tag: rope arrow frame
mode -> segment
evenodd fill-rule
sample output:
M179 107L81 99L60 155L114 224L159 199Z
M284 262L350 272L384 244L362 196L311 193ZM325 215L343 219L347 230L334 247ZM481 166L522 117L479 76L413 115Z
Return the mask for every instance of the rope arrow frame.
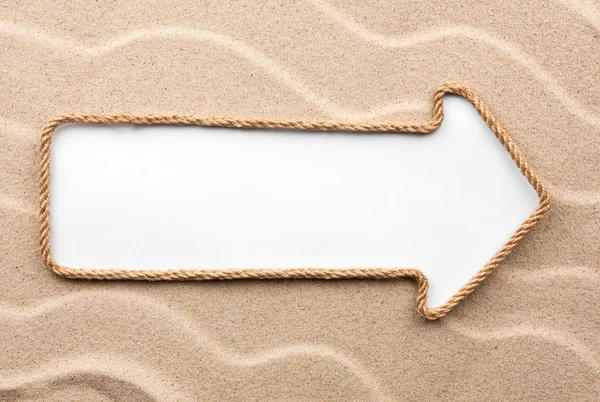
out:
M42 257L47 268L56 274L67 278L109 280L141 280L150 281L260 279L337 279L360 278L378 279L411 278L417 281L416 309L421 315L430 320L435 320L444 316L469 295L493 272L531 228L538 222L549 209L549 195L547 189L518 149L510 136L500 125L489 109L477 94L468 87L452 82L448 82L434 92L432 119L424 124L405 123L378 123L360 122L354 123L318 121L214 118L180 115L131 115L71 114L58 116L50 120L43 129L40 147L40 185L39 240ZM442 305L436 308L427 308L428 279L420 270L409 268L352 268L336 269L316 268L264 269L260 268L207 270L203 269L159 270L99 269L71 268L57 264L53 259L50 248L50 207L49 203L51 140L56 129L63 124L74 123L101 124L127 124L150 125L154 124L244 128L248 129L269 128L323 131L410 133L428 134L439 128L444 118L443 100L444 94L454 94L467 98L509 154L522 173L536 191L539 198L539 204L535 211L526 219L499 251L458 292Z

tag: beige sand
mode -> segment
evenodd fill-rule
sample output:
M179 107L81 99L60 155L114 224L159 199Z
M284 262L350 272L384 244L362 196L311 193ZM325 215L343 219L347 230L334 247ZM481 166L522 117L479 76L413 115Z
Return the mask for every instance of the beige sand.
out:
M413 400L418 398L456 400L596 400L600 392L600 294L600 96L600 20L597 2L521 1L504 5L472 1L424 5L419 2L388 2L367 7L361 1L327 2L305 0L294 2L236 2L233 6L193 1L135 4L131 2L16 2L0 9L0 269L0 399L5 400L266 400ZM485 100L551 190L553 208L494 275L447 317L431 324L414 311L414 284L410 281L240 281L221 283L113 283L61 279L44 268L37 245L37 190L39 136L44 123L55 114L79 112L114 113L177 113L250 118L427 120L434 89L450 78L473 87Z

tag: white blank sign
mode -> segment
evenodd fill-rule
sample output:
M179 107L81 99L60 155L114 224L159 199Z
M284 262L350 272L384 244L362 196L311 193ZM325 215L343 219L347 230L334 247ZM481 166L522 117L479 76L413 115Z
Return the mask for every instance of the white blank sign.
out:
M287 268L308 267L337 268L374 267L420 268L430 280L429 306L433 307L446 301L492 257L539 203L536 194L498 141L467 100L447 95L444 101L446 116L441 128L429 135L399 134L365 134L212 128L192 126L68 125L58 128L52 146L51 175L51 249L57 263L71 267L94 268L169 269Z

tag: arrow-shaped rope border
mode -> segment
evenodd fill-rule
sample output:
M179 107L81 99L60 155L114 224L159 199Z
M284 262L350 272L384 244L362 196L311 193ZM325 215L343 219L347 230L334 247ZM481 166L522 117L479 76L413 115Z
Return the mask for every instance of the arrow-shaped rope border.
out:
M368 278L375 279L410 278L416 279L418 288L416 299L417 311L428 320L435 320L443 317L470 294L493 272L531 228L538 222L549 209L549 195L547 189L517 148L511 137L500 125L489 109L477 94L467 86L448 81L434 93L432 119L425 124L403 123L376 123L362 122L354 123L287 120L211 118L181 115L133 115L71 114L58 116L50 120L43 129L40 148L40 222L39 241L43 260L50 271L67 278L109 280L144 280L148 281L262 279L295 279L299 278L324 279ZM412 133L428 134L439 128L444 117L443 98L445 94L459 95L469 100L506 150L537 193L539 198L539 204L535 211L527 218L498 252L458 292L442 305L436 308L427 308L428 279L419 269L387 268L354 268L338 269L316 268L264 269L260 268L207 270L192 269L170 270L95 269L71 268L55 263L50 250L50 208L49 201L51 140L54 132L61 125L71 123L106 124L127 124L150 125L154 124L244 128L249 129L270 128L323 131Z

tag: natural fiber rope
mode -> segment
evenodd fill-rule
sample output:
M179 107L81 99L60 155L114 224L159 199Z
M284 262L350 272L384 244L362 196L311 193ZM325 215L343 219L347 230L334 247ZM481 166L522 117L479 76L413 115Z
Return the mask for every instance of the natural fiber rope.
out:
M43 130L41 137L40 158L40 229L39 238L42 257L48 268L56 274L69 278L116 280L220 280L243 279L293 279L302 278L325 279L364 278L381 279L412 278L417 281L416 303L418 312L428 319L433 320L443 317L470 294L492 273L530 229L539 221L549 208L549 196L545 187L520 152L506 131L502 128L483 101L468 87L448 81L434 93L432 120L423 124L399 123L373 123L363 122L353 123L285 120L213 118L176 115L114 115L80 114L61 115L50 120ZM340 269L307 268L293 269L245 269L203 270L193 269L171 270L93 269L71 268L59 265L54 261L50 249L50 214L49 197L50 175L50 148L52 136L58 126L68 123L116 124L121 123L147 125L158 124L230 127L253 129L260 128L277 128L319 131L385 132L431 133L440 126L444 117L443 98L444 94L456 94L469 100L506 150L537 193L540 201L537 208L483 268L447 302L436 308L427 307L428 280L419 269L386 269L378 268L360 269L356 268Z

